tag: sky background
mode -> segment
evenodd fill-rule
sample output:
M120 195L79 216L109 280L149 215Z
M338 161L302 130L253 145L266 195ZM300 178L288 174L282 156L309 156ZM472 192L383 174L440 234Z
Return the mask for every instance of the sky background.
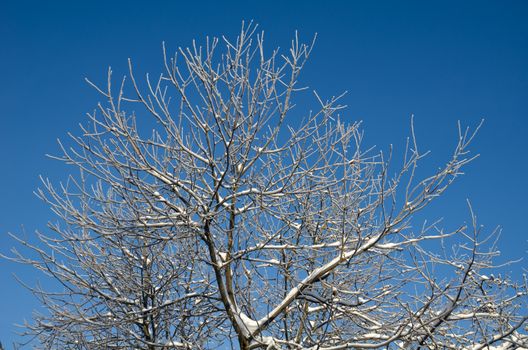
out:
M116 76L126 73L127 58L132 58L139 70L157 75L162 71L161 42L165 40L170 50L191 44L193 38L201 40L206 36L236 35L242 20L254 20L266 34L268 47L280 46L286 48L295 31L308 42L318 32L317 45L300 81L326 98L348 91L342 102L349 107L341 114L344 121L362 120L365 133L365 145L386 149L392 143L400 151L409 132L410 116L414 113L416 131L421 149L433 151L421 168L433 170L447 160L456 142L457 120L474 128L483 117L486 121L472 148L480 157L466 169L466 174L427 212L434 217L444 217L448 228L469 218L465 198L470 199L481 223L489 230L500 224L504 230L499 245L504 259L527 258L528 189L526 185L528 138L528 1L207 1L193 2L163 1L1 1L0 5L0 253L6 254L15 243L6 232L30 235L37 229L45 230L46 222L53 218L52 213L32 192L39 186L39 175L63 179L71 169L45 157L46 152L58 154L57 138L66 139L67 132L79 133L78 124L85 121L85 114L93 110L100 98L84 81L85 76L96 82L104 81L108 65L112 67ZM29 268L0 260L0 341L8 345L17 339L13 323L21 323L39 308L32 295L15 281L13 273L32 284L38 277ZM506 270L519 280L526 265L524 261Z

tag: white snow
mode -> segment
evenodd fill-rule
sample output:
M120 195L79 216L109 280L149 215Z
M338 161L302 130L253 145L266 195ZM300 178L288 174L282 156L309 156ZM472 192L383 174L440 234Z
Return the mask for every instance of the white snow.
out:
M134 258L133 254L130 251L127 247L123 246L121 247L125 255L131 258Z
M395 243L385 243L381 244L377 244L376 247L383 249L392 249L397 247L401 244Z
M176 347L186 347L185 344L178 342L173 341L170 341L166 342L165 346Z
M310 313L316 312L322 310L326 309L325 308L324 306L316 306L314 307L308 307L307 312Z
M386 339L387 337L382 334L374 333L366 333L368 334L364 334L362 337L373 339Z
M242 324L240 325L242 329L244 329L251 333L255 332L259 327L259 323L256 321L248 317L245 313L241 312L239 314L239 318Z
M274 338L270 336L259 336L261 337L256 337L254 341L256 344L263 345L267 345L266 350L279 349L280 349L277 345Z
M301 224L299 223L292 223L291 226L295 229L297 230L301 228Z

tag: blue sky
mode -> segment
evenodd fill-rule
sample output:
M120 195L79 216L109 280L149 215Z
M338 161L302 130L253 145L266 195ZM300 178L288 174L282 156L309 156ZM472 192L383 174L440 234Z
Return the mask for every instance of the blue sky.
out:
M3 1L0 7L0 131L0 252L6 253L14 243L6 232L31 234L36 229L43 229L53 215L32 193L39 185L38 175L63 178L67 169L43 155L58 152L56 138L65 138L68 131L77 132L86 112L92 111L100 98L82 79L102 81L110 65L118 76L126 71L127 58L131 57L140 70L158 74L162 71L161 42L165 40L170 48L189 45L193 38L202 39L206 36L236 35L242 20L254 20L266 33L268 45L286 47L296 29L308 41L318 32L317 44L301 81L326 97L348 91L342 102L350 107L341 115L344 120L363 120L367 145L377 145L383 150L391 143L400 150L409 131L410 116L414 113L419 144L434 153L423 165L434 167L446 160L456 140L456 124L459 119L465 125L476 126L483 117L485 123L472 148L482 156L467 168L467 173L430 211L434 217L446 217L446 225L462 222L468 217L465 199L470 198L481 223L490 229L497 225L504 227L500 248L505 258L526 258L528 249L526 224L528 189L526 185L528 136L528 2L520 1L306 1L202 1L198 2L152 1L105 2L101 1ZM8 345L16 338L12 324L28 319L38 306L29 292L15 282L13 272L30 283L37 279L30 269L0 260L0 341ZM525 261L509 269L513 275L520 277Z

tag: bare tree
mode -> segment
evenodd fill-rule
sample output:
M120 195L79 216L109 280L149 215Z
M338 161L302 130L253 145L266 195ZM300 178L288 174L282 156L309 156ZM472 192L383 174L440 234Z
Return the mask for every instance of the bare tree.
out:
M32 254L15 252L14 259L34 266L60 283L58 290L33 289L48 311L26 326L46 349L295 349L327 350L380 348L395 349L502 349L528 347L524 330L526 320L526 282L493 275L496 231L485 234L471 212L471 222L449 231L441 228L439 220L419 225L414 215L440 196L462 172L462 168L474 158L467 149L475 133L461 127L451 158L437 171L421 178L416 166L426 154L419 151L413 129L399 167L390 155L363 148L359 123L345 124L339 119L339 98L323 99L316 96L320 108L297 119L290 118L300 73L313 47L294 39L288 53L266 52L262 35L252 25L244 27L236 40L208 39L203 47L194 44L169 58L164 47L165 72L157 79L137 80L129 63L131 84L124 81L114 90L110 70L105 88L89 82L106 99L89 118L89 122L57 158L79 170L58 187L46 180L38 195L48 203L58 218L47 233L37 233L39 243L17 238Z

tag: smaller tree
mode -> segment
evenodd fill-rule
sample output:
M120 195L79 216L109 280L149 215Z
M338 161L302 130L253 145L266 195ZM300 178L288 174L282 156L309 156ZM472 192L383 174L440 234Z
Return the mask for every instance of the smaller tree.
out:
M62 291L34 290L47 310L28 326L46 349L289 349L294 350L382 349L508 349L528 346L522 328L526 322L526 281L519 282L493 275L496 231L486 235L475 219L451 231L441 228L439 220L417 225L415 215L443 194L473 158L467 150L475 134L461 128L452 155L442 167L421 178L417 168L425 153L420 152L413 131L400 167L395 171L389 156L363 149L359 123L346 124L340 121L338 97L325 101L317 97L321 109L290 120L300 73L313 48L294 39L287 55L280 55L278 49L266 55L262 35L256 35L252 26L243 29L236 40L208 40L205 47L182 48L172 60L165 55L165 73L142 88L130 66L131 90L127 90L124 78L117 92L113 90L110 71L105 89L93 85L107 101L89 116L91 123L69 148L64 146L60 160L80 170L57 188L48 179L39 193L59 218L47 234L37 233L39 245L20 239L37 257L17 253L16 260L32 265L63 285Z

